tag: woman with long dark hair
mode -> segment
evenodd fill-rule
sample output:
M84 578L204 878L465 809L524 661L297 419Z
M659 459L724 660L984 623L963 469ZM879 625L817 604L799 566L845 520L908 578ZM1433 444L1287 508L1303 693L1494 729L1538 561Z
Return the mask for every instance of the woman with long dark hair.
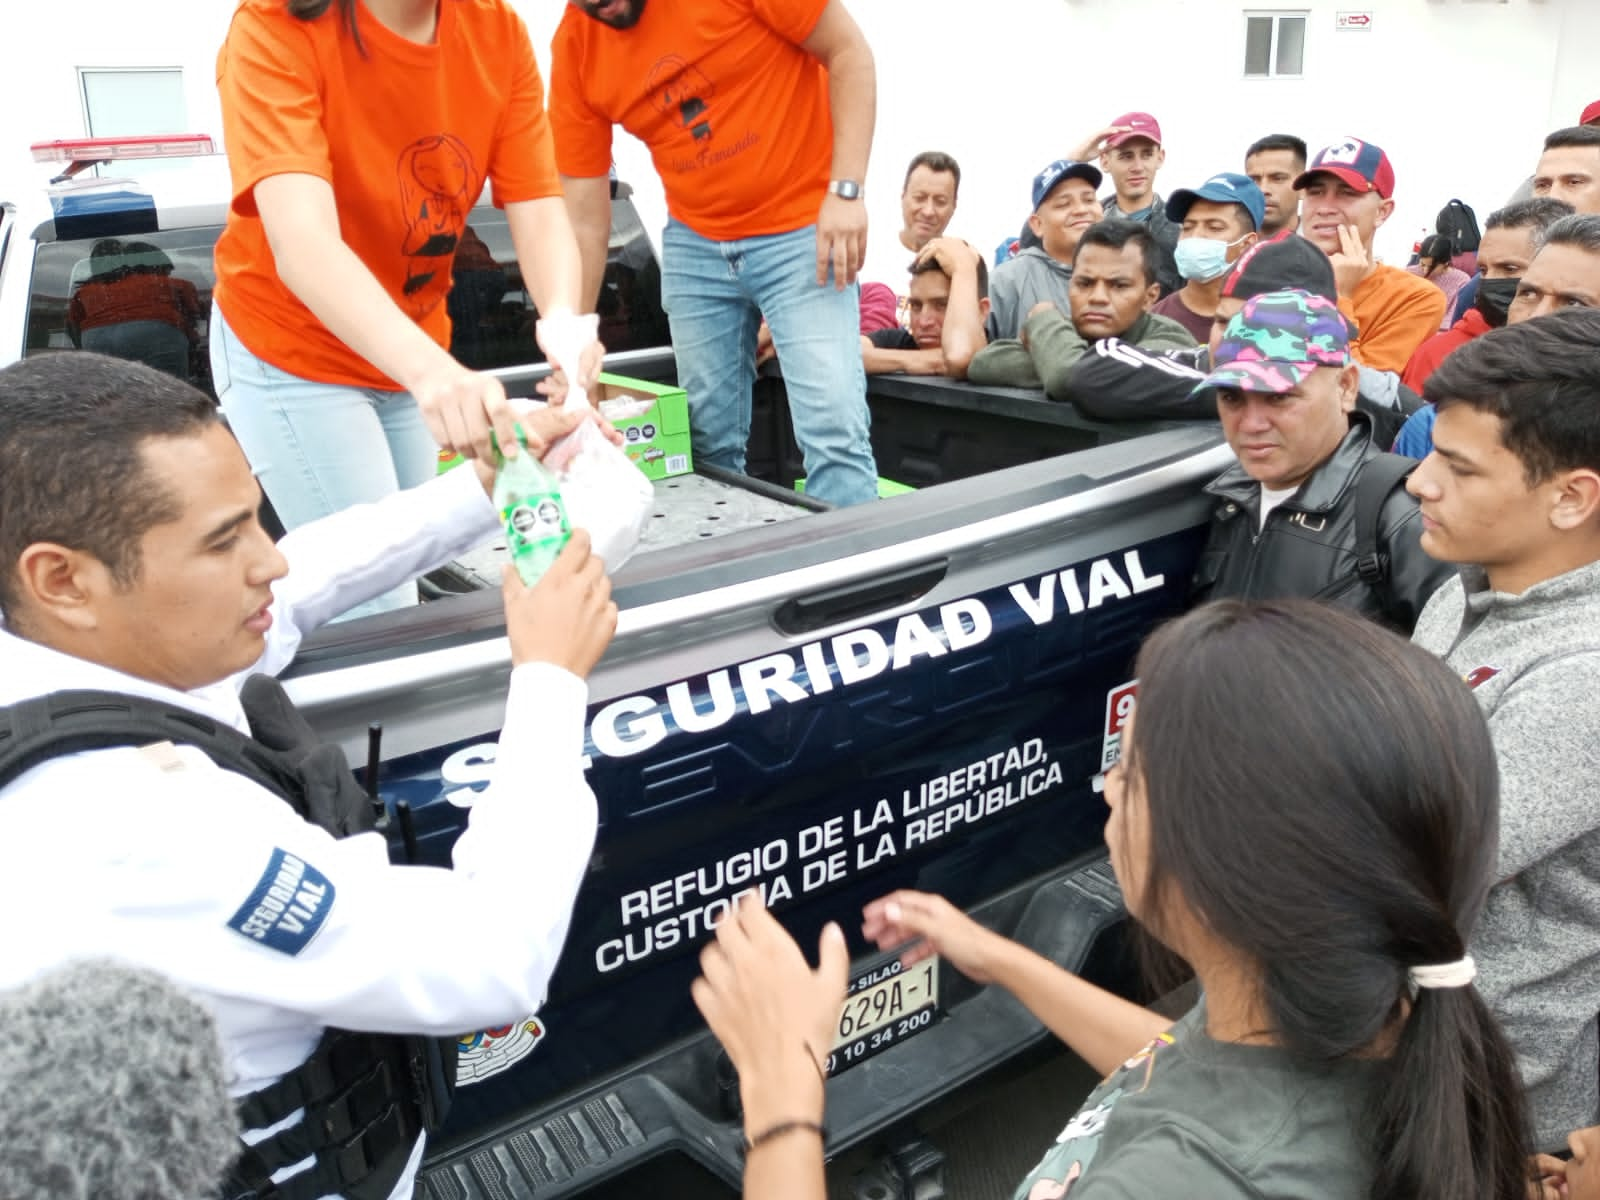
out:
M446 300L469 213L488 183L507 218L523 279L543 322L584 308L578 247L565 209L539 74L526 28L508 0L240 0L216 70L234 194L218 245L210 348L215 386L224 411L285 527L289 528L432 478L439 448L489 459L491 426L509 455L517 445L504 389L498 380L452 359ZM585 349L559 349L586 384L599 369L599 345L579 331ZM366 606L370 612L415 602L413 584Z
M867 906L864 933L884 949L914 942L902 962L936 954L975 980L1005 987L1106 1077L1017 1192L1018 1198L1259 1197L1394 1200L1521 1200L1528 1182L1522 1104L1511 1053L1475 989L1466 939L1494 880L1498 799L1495 751L1473 694L1438 659L1361 619L1307 603L1217 603L1199 609L1152 635L1139 657L1140 696L1121 762L1107 777L1107 844L1131 915L1194 969L1202 999L1176 1024L1083 981L930 895L902 891ZM816 973L770 916L746 900L725 922L704 955L694 998L739 1069L748 1143L746 1197L820 1197L822 1093L815 1052L832 1044L847 962L841 934L830 928Z

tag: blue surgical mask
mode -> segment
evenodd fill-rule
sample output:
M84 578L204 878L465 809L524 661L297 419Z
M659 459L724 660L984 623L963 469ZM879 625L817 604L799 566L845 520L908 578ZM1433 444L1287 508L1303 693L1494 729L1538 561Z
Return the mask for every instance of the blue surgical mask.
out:
M1192 237L1179 240L1173 253L1178 271L1186 280L1204 282L1212 280L1226 273L1230 266L1226 256L1230 248L1242 241L1243 237L1229 244L1219 239Z

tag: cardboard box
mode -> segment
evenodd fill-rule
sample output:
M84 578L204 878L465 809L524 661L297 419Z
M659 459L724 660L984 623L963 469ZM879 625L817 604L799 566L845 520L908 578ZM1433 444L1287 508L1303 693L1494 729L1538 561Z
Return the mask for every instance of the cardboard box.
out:
M640 416L612 421L624 438L624 450L649 479L659 480L689 473L693 470L687 397L682 388L602 373L591 398L599 401L634 398L652 401L650 409Z
M649 479L660 480L692 472L692 460L686 391L681 388L602 373L591 398L600 401L632 398L652 401L651 409L639 416L612 422L624 437L623 449ZM437 472L441 474L465 461L459 456L440 451Z

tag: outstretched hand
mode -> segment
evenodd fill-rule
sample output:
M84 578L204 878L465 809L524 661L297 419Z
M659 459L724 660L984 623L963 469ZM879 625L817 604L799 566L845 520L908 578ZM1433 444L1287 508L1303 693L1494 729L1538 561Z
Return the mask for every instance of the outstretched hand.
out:
M794 940L764 906L758 893L745 893L717 925L715 938L700 954L701 975L691 986L692 999L738 1071L748 1128L764 1127L778 1120L819 1120L822 1108L824 1062L831 1047L846 992L849 957L844 935L837 925L829 924L821 933L818 968L811 969Z
M978 923L943 897L921 892L902 889L868 904L864 910L863 935L884 951L911 944L899 957L905 968L936 954L976 983L992 983L991 964L994 948L1004 939Z

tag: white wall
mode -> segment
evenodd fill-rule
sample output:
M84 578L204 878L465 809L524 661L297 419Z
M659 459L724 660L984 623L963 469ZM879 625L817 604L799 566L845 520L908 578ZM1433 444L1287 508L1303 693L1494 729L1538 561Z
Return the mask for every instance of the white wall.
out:
M1244 9L1270 6L1229 0L848 0L877 54L880 110L867 196L877 232L897 228L899 187L907 159L922 149L948 150L963 164L965 183L954 231L987 248L1016 229L1027 210L1029 182L1038 168L1120 112L1146 108L1163 123L1170 157L1157 185L1165 194L1221 169L1240 169L1244 146L1265 132L1296 132L1315 146L1352 133L1385 146L1398 172L1397 212L1377 243L1384 258L1401 261L1446 200L1460 195L1484 218L1532 170L1543 134L1575 120L1582 106L1600 95L1594 48L1600 44L1600 3L1590 0L1291 0L1281 8L1310 12L1304 79L1260 81L1242 79ZM39 186L49 172L26 159L29 141L84 134L76 67L183 66L192 130L220 135L212 66L232 8L228 0L56 0L50 5L8 4L8 29L0 53L0 195ZM637 188L647 220L658 228L665 209L644 148L618 133L618 168ZM548 67L548 42L564 7L560 0L515 0ZM1363 6L1375 12L1369 32L1336 32L1335 12Z

